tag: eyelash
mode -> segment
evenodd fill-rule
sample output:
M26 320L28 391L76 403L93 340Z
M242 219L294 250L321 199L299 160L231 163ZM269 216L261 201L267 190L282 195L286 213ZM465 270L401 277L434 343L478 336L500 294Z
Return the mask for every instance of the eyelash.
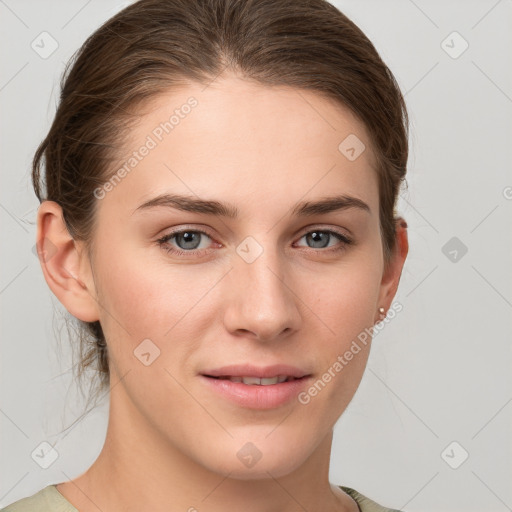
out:
M177 235L187 232L196 233L200 233L212 239L211 235L205 231L200 229L181 229L165 235L157 240L158 246L168 253L179 256L195 256L202 251L212 252L208 249L194 249L186 251L172 247L168 242ZM327 233L336 237L342 242L340 245L330 248L305 248L313 251L333 254L347 249L346 248L354 243L352 239L343 234L333 230L329 230L313 229L301 235L300 239L314 232Z

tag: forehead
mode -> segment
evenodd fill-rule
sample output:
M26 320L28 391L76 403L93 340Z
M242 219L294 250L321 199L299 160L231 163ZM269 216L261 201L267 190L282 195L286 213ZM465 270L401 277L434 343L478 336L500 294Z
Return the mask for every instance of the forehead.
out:
M233 76L215 79L208 85L192 82L153 97L141 110L138 121L121 145L120 159L110 173L124 168L123 176L107 195L109 203L115 199L131 209L152 196L167 191L217 199L229 197L231 203L252 204L287 203L338 192L355 195L368 203L378 204L378 192L373 153L365 126L347 107L316 92L288 87L265 86Z

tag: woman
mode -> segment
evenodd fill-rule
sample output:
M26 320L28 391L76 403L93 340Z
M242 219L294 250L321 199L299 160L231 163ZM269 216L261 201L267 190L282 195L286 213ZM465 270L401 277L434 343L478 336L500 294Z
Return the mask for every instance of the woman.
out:
M394 212L399 189L405 177L408 149L406 108L395 79L365 35L337 9L323 0L140 0L106 22L84 43L63 81L61 99L52 127L33 159L33 184L40 202L37 237L42 271L53 293L82 327L83 369L97 367L100 383L98 390L110 389L109 421L105 445L93 465L78 478L50 486L3 509L9 511L227 510L390 511L352 488L331 484L328 477L333 428L357 390L370 352L369 330L391 309L408 249L405 221Z

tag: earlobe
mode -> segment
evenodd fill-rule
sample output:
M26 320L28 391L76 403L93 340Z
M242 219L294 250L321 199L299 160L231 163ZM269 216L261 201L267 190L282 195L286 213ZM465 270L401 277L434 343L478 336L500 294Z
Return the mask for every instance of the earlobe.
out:
M404 265L408 252L407 222L401 217L396 220L395 247L390 261L382 276L381 286L377 307L383 307L387 313L396 294Z
M46 281L51 290L68 311L78 319L88 322L99 320L98 309L92 273L83 271L88 268L85 251L80 250L81 246L70 235L65 224L61 208L59 204L53 201L43 201L38 209L37 224L37 250L42 270Z

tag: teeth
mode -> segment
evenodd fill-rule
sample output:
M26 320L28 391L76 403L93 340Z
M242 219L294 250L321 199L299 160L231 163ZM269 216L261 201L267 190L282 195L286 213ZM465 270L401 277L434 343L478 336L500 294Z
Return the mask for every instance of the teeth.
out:
M262 378L261 381L261 385L266 385L277 384L278 382L278 376L270 378Z
M262 380L268 381L270 379L262 379L255 377L242 377L242 382L247 385L260 385L262 384ZM264 385L268 383L266 382L265 382Z
M285 375L281 375L270 378L245 377L228 377L229 380L233 382L243 383L247 385L273 385L279 383L285 382L287 380L294 380L293 376L292 378Z

